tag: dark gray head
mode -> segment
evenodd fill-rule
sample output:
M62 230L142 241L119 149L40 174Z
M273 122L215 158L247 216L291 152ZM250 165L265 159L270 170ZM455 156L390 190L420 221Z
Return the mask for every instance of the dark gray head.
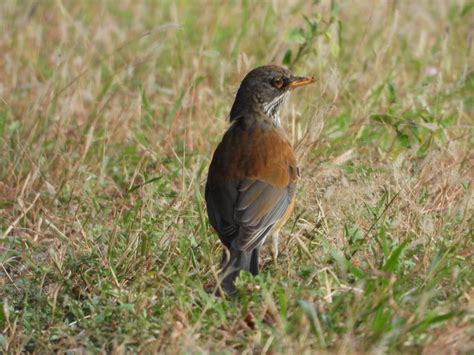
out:
M316 80L310 77L300 77L294 76L288 69L273 65L269 65L256 68L249 72L243 80L238 91L230 113L230 120L231 122L247 113L256 111L262 112L273 121L275 125L280 126L280 122L279 113L282 106L292 89L312 83Z

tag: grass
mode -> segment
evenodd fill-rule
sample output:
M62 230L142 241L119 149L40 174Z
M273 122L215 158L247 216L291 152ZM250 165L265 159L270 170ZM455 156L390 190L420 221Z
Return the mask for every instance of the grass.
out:
M345 1L239 1L222 3L209 1L8 1L0 3L0 352L132 352L383 353L468 353L474 351L474 251L472 179L474 175L474 78L472 49L474 4L471 0L402 2ZM203 188L211 155L227 126L226 117L240 81L249 69L269 62L289 65L296 73L315 75L319 84L294 94L284 114L286 128L299 153L302 174L296 211L284 229L276 265L267 250L262 257L263 273L254 279L244 273L238 281L239 293L236 299L216 299L207 292L215 285L221 247L208 222L203 199Z

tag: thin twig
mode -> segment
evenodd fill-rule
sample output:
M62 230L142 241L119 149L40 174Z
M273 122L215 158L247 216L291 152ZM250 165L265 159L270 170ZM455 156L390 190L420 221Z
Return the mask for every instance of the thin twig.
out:
M10 232L16 225L31 209L34 206L40 195L40 193L37 193L33 201L22 213L6 230L3 234L2 239L6 238L7 236Z

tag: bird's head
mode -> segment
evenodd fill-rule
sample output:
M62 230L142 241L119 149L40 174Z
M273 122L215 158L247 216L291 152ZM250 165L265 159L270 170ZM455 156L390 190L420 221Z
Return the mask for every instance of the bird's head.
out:
M293 75L288 69L273 65L269 65L256 68L249 72L242 81L231 110L230 117L231 122L247 113L257 110L263 113L272 120L275 125L281 126L279 114L281 107L293 89L299 87L312 83L316 80L311 77L300 77Z

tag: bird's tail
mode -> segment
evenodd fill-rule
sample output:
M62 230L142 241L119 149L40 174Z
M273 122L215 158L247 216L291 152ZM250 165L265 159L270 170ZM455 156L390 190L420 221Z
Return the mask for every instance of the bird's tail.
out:
M249 252L248 252L231 248L224 251L222 263L222 269L219 275L219 280L222 290L228 295L232 295L236 293L235 280L239 275L241 271L248 271L254 276L258 274L258 264L259 248L256 248Z

